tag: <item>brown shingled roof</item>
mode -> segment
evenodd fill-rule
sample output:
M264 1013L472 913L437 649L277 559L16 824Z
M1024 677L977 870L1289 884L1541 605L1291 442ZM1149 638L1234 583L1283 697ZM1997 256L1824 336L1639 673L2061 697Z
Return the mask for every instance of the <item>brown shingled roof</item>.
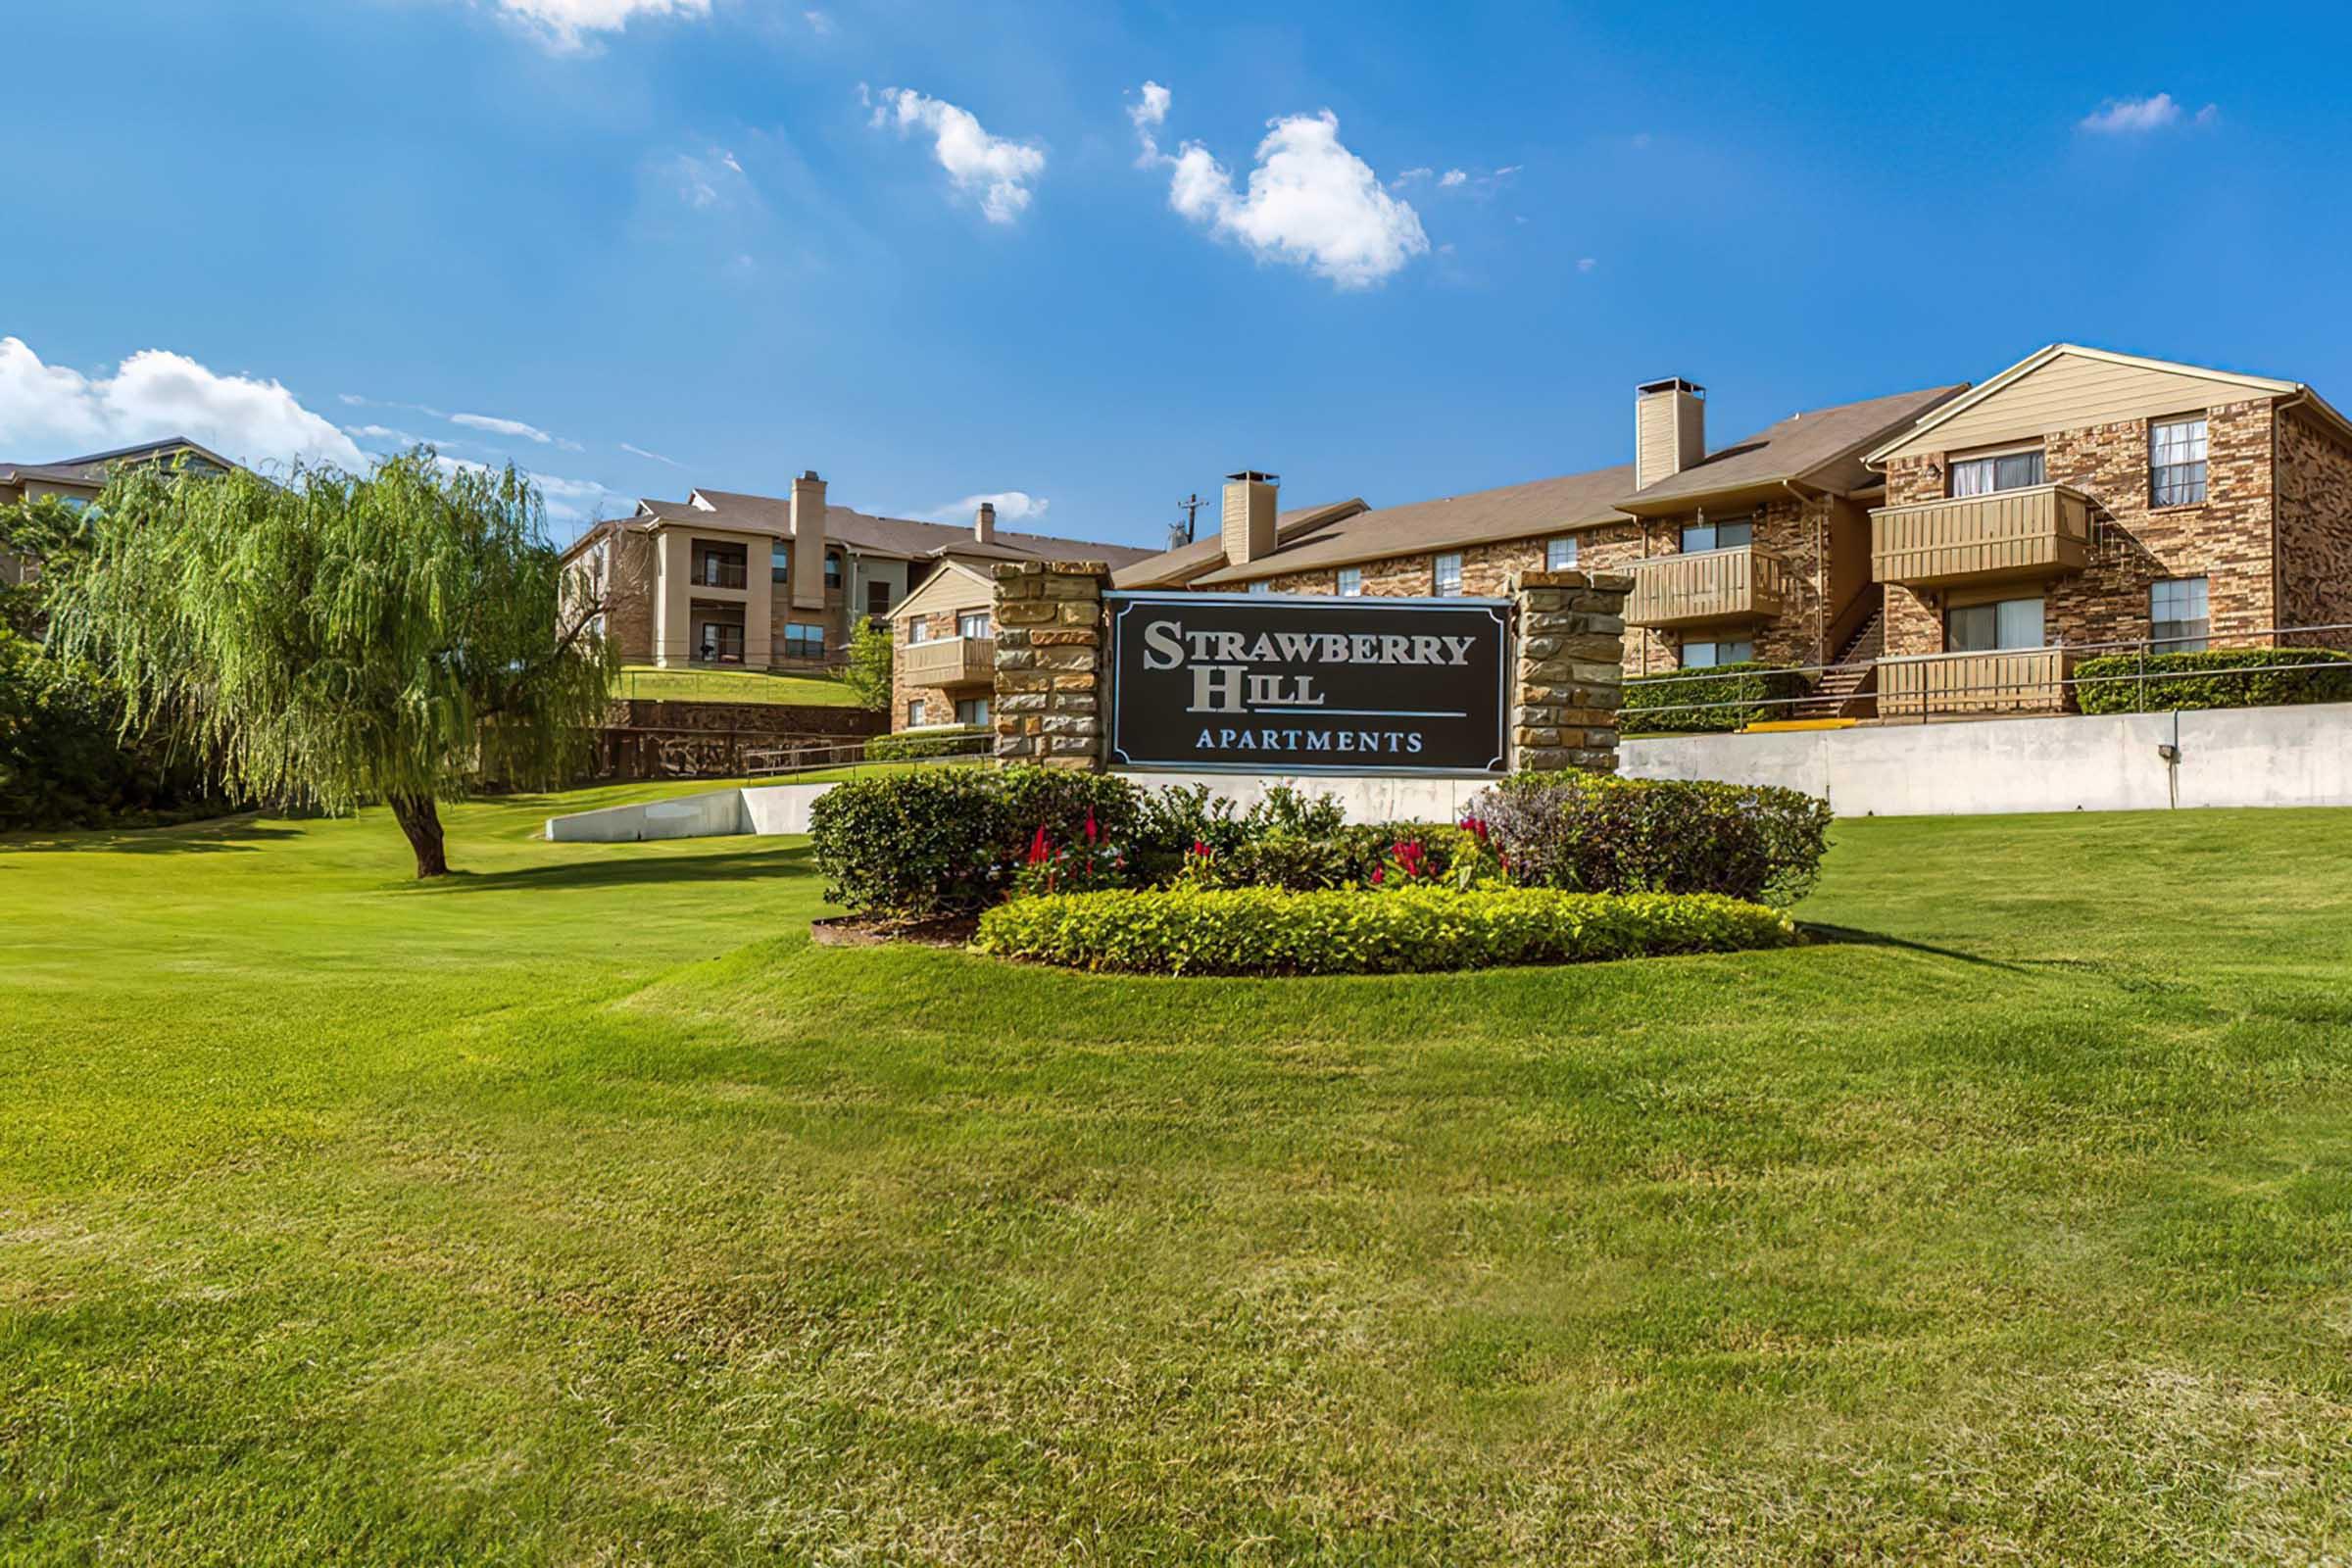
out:
M1141 548L998 528L990 545L982 545L968 526L877 516L829 503L826 515L827 540L869 552L923 560L950 553L975 558L1009 560L1038 559L1102 561L1116 568L1144 559L1152 553ZM698 488L696 492L710 507L695 506L691 501L643 500L632 525L643 527L659 521L791 538L793 534L790 499Z
M1632 513L1654 515L1684 512L1702 500L1774 487L1785 481L1799 481L1821 489L1842 492L1864 487L1876 479L1860 458L1886 435L1966 390L1967 382L1871 399L1796 415L1713 452L1698 463L1641 491L1621 493L1616 504Z
M1203 538L1146 559L1113 573L1113 587L1135 589L1182 585L1224 564L1221 535L1213 526ZM1275 523L1278 546L1312 533L1319 535L1326 525L1369 510L1360 497L1279 513Z
M1631 484L1630 464L1587 472L1356 514L1280 545L1275 553L1244 566L1226 565L1194 578L1202 585L1230 583L1485 542L1571 530L1630 519L1610 503Z

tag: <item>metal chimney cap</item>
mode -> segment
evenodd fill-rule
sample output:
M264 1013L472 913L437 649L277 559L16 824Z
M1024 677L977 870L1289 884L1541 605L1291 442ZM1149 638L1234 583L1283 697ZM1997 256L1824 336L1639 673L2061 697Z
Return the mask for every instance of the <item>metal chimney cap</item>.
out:
M1241 471L1230 473L1225 476L1229 481L1238 481L1279 483L1279 475L1269 472L1246 469Z
M1705 393L1704 387L1686 378L1676 376L1640 384L1637 393L1645 394L1681 391L1703 397Z
M801 478L805 481L811 481L820 482L818 473L813 469L804 470Z

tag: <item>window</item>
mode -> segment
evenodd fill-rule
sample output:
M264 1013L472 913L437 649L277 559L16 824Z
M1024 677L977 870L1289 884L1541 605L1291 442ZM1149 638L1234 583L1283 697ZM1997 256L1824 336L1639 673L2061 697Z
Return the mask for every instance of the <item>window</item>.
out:
M926 643L931 640L931 629L927 617L917 616L908 621L906 627L906 641L910 646Z
M785 585L789 583L791 556L791 548L789 542L777 541L771 545L771 581L777 585Z
M1363 591L1361 567L1341 567L1337 574L1337 594L1344 597L1361 596Z
M2201 576L2159 580L2150 586L2150 609L2153 641L2162 652L2197 652L2206 650L2209 628L2208 606L2208 578Z
M906 722L909 727L919 727L925 723L925 700L915 699L907 702L906 714Z
M1462 588L1462 575L1463 558L1459 552L1436 555L1433 565L1433 583L1435 593L1442 596L1461 594Z
M1578 541L1572 536L1549 539L1545 546L1545 570L1562 570L1575 568L1578 562Z
M824 564L824 585L827 591L839 591L843 585L843 560L838 552L827 552Z
M1950 652L1984 652L2018 649L2036 649L2044 646L2043 600L2036 596L1955 608L1947 613L1946 646Z
M892 586L888 581L868 580L866 586L867 613L871 616L885 616L891 607Z
M979 725L988 723L990 716L990 700L987 696L956 700L955 709L956 720L958 724Z
M1681 646L1681 664L1687 668L1698 668L1751 662L1754 656L1752 640L1694 641L1686 640Z
M2041 449L1954 461L1949 469L1949 494L1955 498L1976 496L2045 484L2045 457Z
M993 636L989 612L984 610L959 612L957 620L957 637L985 639Z
M784 628L786 658L800 660L822 660L825 656L825 629L820 625L790 623Z
M1753 518L1742 517L1712 523L1703 521L1684 526L1681 531L1681 549L1685 554L1751 545L1753 537Z
M2157 423L2151 426L2150 449L2151 474L2151 505L2160 507L2202 504L2207 498L2208 428L2205 416Z
M1272 587L1270 581L1263 579L1250 581L1247 586L1246 593L1254 596L1263 596L1272 594Z

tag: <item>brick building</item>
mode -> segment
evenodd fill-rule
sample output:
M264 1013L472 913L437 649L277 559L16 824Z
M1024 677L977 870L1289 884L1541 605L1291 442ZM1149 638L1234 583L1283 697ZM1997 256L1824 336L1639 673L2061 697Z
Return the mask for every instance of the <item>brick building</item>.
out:
M1078 558L1129 563L1147 554L1132 548L996 528L993 505L982 504L971 525L953 525L872 515L827 503L825 482L810 470L793 481L788 498L695 488L684 501L641 500L632 516L594 523L564 555L581 591L599 594L609 603L605 631L625 663L820 670L841 664L856 621L885 618L915 588L950 564Z
M1626 666L1631 675L1740 662L1833 668L1800 713L1813 716L2035 710L2063 706L2072 662L2086 645L2141 640L2176 649L2267 636L2272 627L2352 621L2352 427L2305 385L2057 345L1973 388L1965 381L1802 413L1717 448L1706 444L1704 389L1677 377L1636 390L1632 463L1562 477L1382 509L1354 501L1281 513L1274 476L1247 471L1229 479L1218 534L1118 570L1117 587L1382 595L1496 594L1512 570L1572 567L1632 573Z

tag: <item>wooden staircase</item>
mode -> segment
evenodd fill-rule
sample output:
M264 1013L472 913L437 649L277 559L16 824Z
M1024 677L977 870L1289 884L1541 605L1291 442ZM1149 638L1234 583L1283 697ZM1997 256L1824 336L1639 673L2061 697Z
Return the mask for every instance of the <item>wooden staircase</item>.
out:
M1839 651L1833 668L1826 671L1812 693L1789 709L1788 717L1798 720L1874 717L1876 713L1877 662L1886 648L1884 607L1874 610Z

